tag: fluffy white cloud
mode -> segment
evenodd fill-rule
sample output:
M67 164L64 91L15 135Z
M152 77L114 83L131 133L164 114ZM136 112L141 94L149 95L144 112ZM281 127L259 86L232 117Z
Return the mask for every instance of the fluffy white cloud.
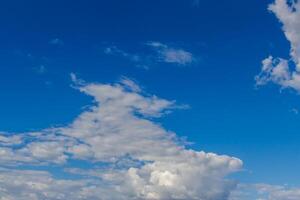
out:
M86 84L72 73L72 79L75 83L75 87L85 94L94 97L95 104L76 118L72 123L65 127L53 128L34 133L26 133L8 136L3 134L0 138L0 162L2 166L53 165L60 165L62 169L70 159L84 160L91 163L91 168L83 170L74 165L72 169L65 171L85 177L78 180L69 181L56 179L47 172L12 170L7 169L0 171L1 180L7 180L0 183L0 197L8 199L92 199L186 199L223 200L228 198L230 193L236 186L236 182L226 179L227 175L240 169L243 162L236 158L187 149L179 138L172 132L166 130L158 124L150 120L154 117L161 117L169 110L177 107L174 101L161 99L154 95L147 95L131 80L125 78L118 84L100 84L96 83ZM113 194L116 196L110 196L106 194Z
M263 85L269 82L272 82L279 85L283 88L291 88L299 92L300 92L300 9L300 1L276 0L275 2L269 6L269 10L272 11L283 25L283 30L285 35L287 39L290 43L291 47L290 51L291 59L275 58L271 56L262 61L262 70L260 74L255 78L257 85Z

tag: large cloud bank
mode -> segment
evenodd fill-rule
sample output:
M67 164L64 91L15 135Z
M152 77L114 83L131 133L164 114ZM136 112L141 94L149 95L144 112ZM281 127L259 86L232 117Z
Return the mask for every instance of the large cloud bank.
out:
M231 191L236 187L235 181L227 180L226 176L239 170L242 165L241 160L228 156L187 149L182 141L172 132L166 130L151 119L161 117L170 110L178 107L175 102L144 94L138 86L128 78L116 84L103 84L93 83L87 84L72 76L78 90L94 98L94 105L81 114L71 123L65 127L50 128L39 132L32 132L16 134L2 132L0 136L0 187L0 200L55 199L185 199L218 200L228 199ZM52 174L51 167L57 167L64 170L71 178L58 177ZM87 168L75 163L82 162L88 163Z

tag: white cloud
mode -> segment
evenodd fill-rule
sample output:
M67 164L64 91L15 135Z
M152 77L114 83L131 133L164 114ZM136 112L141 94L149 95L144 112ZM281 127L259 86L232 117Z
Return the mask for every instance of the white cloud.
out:
M109 46L111 47L107 47L104 49L104 53L109 55L113 55L120 56L124 57L134 62L139 62L140 60L141 59L139 55L128 53L126 51L122 50L115 46Z
M300 198L300 188L294 188L286 186L273 185L265 184L239 184L239 185L236 190L231 193L230 200L254 200L252 199L261 200L299 200Z
M28 154L29 157L34 158L40 161L50 161L54 163L62 163L66 162L67 157L68 156L64 154L65 150L64 144L59 142L49 142L51 141L43 142L39 142L41 141L37 142L31 143L26 146L26 148L21 149L21 152L25 154Z
M285 35L291 46L290 53L291 59L278 58L274 58L270 56L263 61L262 70L260 74L255 78L257 85L263 85L269 82L272 82L279 85L283 88L291 88L300 93L300 28L300 2L298 1L279 0L275 0L275 2L269 6L269 10L272 11L283 25L283 30Z
M144 45L149 48L150 47L151 52L147 54L137 53L129 53L115 46L111 46L104 49L104 53L108 55L118 56L123 57L134 63L135 63L136 66L141 67L145 69L148 69L149 67L158 63L163 63L174 64L183 66L191 64L197 60L193 54L181 48L179 48L171 47L165 44L158 42L149 42Z
M267 195L267 199L270 200L299 200L300 198L300 188L290 188L282 186L278 186L263 184L257 184L256 187L259 193Z
M166 45L159 42L149 42L148 45L154 48L156 51L158 55L159 60L162 62L171 63L181 65L185 65L190 64L195 60L192 54L192 53L189 52L183 49L170 47Z
M95 83L87 84L80 80L73 73L72 78L75 82L76 87L82 92L93 97L96 103L80 115L69 126L43 130L39 132L19 134L18 139L13 133L11 137L3 135L0 141L0 162L2 166L12 166L44 165L55 164L63 168L69 159L85 160L96 166L84 170L78 169L69 171L78 175L84 175L78 180L67 181L54 178L49 172L29 171L8 169L0 171L0 194L2 198L18 200L29 199L122 199L187 199L220 200L227 199L230 193L235 187L236 183L225 178L228 175L241 169L242 163L239 159L224 155L220 155L187 149L176 135L150 120L153 117L160 117L168 110L176 107L175 102L161 99L154 95L144 95L140 88L135 83L128 79L123 79L119 84L103 84ZM95 167L102 163L107 163L100 168Z
M22 143L22 138L20 136L16 135L10 136L4 134L6 133L0 133L0 143L5 146L9 146L11 145L18 144Z
M99 194L88 184L96 184L89 180L59 180L52 177L49 173L44 171L22 170L18 170L0 169L0 200L38 200L45 199L49 200L68 199L76 200L89 199L102 199L100 195L101 187L99 187ZM106 195L106 199L108 199Z
M142 92L142 90L139 85L132 80L127 78L128 77L122 77L121 81L120 81L124 86L125 87L126 87L134 92Z
M258 85L264 85L269 82L273 82L278 84L282 86L283 87L288 87L291 79L291 74L289 70L289 65L287 60L283 59L275 59L271 56L269 56L269 57L263 60L262 63L262 69L259 75L255 77L256 83Z

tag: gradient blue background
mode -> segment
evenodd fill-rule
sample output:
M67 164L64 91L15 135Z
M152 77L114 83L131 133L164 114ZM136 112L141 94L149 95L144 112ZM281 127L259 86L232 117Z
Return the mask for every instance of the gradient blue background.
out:
M135 79L147 92L166 99L175 100L180 104L188 104L191 108L187 110L179 110L159 120L166 128L175 132L180 136L186 136L192 143L191 148L235 156L243 160L245 170L234 176L243 182L300 185L300 176L298 172L300 165L300 122L300 116L291 111L293 108L300 109L300 96L292 91L279 91L278 87L270 85L259 89L255 88L254 76L259 73L261 60L270 55L288 57L289 45L281 30L281 26L276 17L267 10L270 0L253 0L245 1L235 0L221 1L201 0L197 2L192 0L136 0L124 1L120 0L60 1L56 0L34 1L11 0L0 2L0 131L21 132L68 124L83 110L83 106L91 104L92 99L71 88L69 74L73 72L88 82L116 82L123 76ZM196 65L182 67L161 63L150 66L148 70L138 68L129 60L106 55L102 52L106 46L114 45L130 53L147 52L143 44L148 41L159 41L170 45L174 44L193 53L199 60ZM49 42L58 37L64 44L54 45ZM43 64L46 72L40 73L38 69Z

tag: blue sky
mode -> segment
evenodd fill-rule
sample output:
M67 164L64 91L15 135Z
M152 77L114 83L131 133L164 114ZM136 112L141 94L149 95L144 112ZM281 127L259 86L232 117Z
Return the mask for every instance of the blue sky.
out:
M213 2L208 0L138 1L63 1L16 1L2 2L0 8L0 24L2 28L0 35L0 121L0 130L11 135L18 133L38 132L51 127L65 127L90 106L94 104L93 95L85 95L74 89L81 79L88 83L113 84L125 79L139 86L146 96L153 94L162 99L175 100L177 105L188 105L160 118L152 117L148 119L192 143L186 146L196 151L213 152L217 154L233 156L243 161L242 170L228 176L244 184L263 183L273 185L300 187L300 176L298 172L300 165L300 140L299 89L294 85L289 85L280 81L271 75L267 82L274 82L263 86L257 85L255 78L261 71L261 61L270 56L289 59L290 47L294 40L286 38L282 25L285 21L275 16L274 12L267 9L272 0L254 0L245 2L234 0ZM83 167L81 161L69 162L65 166L77 168ZM76 81L70 79L71 72L77 75ZM53 170L51 165L45 165L45 171ZM65 167L59 165L54 167L54 172ZM25 164L20 169L25 169L29 165ZM182 54L177 58L179 50Z

